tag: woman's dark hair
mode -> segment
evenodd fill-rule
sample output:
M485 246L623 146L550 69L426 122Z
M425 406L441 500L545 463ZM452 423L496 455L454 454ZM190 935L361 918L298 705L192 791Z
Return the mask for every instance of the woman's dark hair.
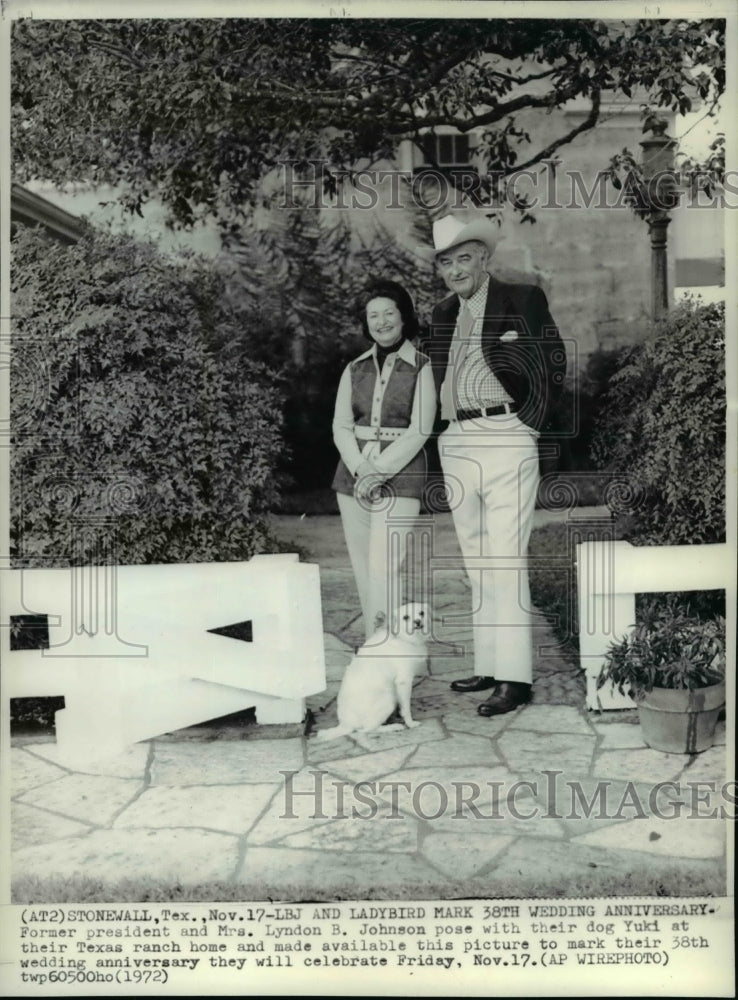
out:
M358 313L363 333L366 338L372 340L368 327L366 316L366 308L370 301L376 298L386 298L392 300L398 307L402 321L402 338L408 340L417 337L419 333L419 325L411 297L402 285L389 279L373 279L366 287L359 298Z

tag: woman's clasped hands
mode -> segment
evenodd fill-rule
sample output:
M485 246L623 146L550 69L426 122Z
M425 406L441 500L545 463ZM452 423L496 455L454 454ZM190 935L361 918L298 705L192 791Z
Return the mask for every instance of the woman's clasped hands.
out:
M354 487L354 495L357 500L366 500L373 501L377 498L379 490L388 477L379 471L370 460L366 459L358 467L356 473L356 481Z

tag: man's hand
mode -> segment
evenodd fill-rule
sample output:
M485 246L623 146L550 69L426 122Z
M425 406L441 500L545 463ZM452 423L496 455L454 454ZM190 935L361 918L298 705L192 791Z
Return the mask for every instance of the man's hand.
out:
M356 475L356 482L354 488L354 494L357 500L367 499L371 500L375 499L376 493L386 480L386 476L379 472L373 464L369 460L364 460L358 468Z

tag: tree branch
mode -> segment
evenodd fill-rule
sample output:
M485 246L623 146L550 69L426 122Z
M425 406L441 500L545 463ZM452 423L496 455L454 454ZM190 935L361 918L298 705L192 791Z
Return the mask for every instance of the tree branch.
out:
M560 147L568 143L578 135L594 127L598 121L600 106L600 90L594 90L592 96L592 104L587 118L568 133L550 144L533 157L523 163L516 166L515 170L522 170L547 158Z
M557 107L576 96L578 91L575 85L571 84L568 88L560 91L551 91L545 95L521 95L509 101L497 105L488 112L466 118L458 118L451 115L418 116L414 115L403 122L399 121L386 129L389 135L406 137L409 131L443 125L455 128L463 134L483 126L493 124L514 113L525 109Z

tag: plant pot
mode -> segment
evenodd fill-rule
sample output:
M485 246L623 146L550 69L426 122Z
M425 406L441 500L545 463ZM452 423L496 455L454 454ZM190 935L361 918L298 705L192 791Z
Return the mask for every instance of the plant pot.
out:
M651 748L671 753L698 753L712 747L716 722L721 709L725 703L725 683L710 686L694 690L655 688L650 691L641 693L637 698L639 717L644 740Z

